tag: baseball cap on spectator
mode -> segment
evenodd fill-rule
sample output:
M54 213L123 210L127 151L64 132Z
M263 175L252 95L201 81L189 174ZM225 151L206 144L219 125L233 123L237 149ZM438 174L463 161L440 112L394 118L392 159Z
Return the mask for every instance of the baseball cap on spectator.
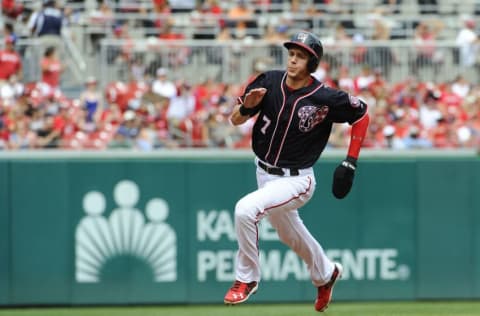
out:
M134 119L136 115L134 111L130 110L129 110L127 111L123 114L123 117L126 122L127 121Z
M383 128L383 133L385 137L390 137L394 135L395 133L395 127L391 125L388 125Z
M85 84L89 85L90 84L95 84L97 83L97 79L93 76L89 76L89 78L88 76L85 82Z
M166 76L168 72L167 69L163 68L163 67L159 68L158 68L156 72L156 75L159 76Z
M476 22L475 24L475 19L473 17L469 16L465 16L463 19L465 26L469 28L475 28Z

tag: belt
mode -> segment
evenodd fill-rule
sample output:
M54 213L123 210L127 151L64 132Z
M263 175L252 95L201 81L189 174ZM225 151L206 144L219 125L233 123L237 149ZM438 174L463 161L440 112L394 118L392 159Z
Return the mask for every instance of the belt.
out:
M284 176L285 176L285 169L289 170L290 176L298 176L299 174L299 170L294 168L285 168L275 167L271 167L267 165L261 161L258 161L258 166L264 170L268 173L273 175Z

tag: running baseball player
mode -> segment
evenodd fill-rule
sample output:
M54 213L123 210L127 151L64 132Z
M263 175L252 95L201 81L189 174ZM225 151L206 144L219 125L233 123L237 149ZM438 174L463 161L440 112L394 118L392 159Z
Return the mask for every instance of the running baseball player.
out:
M336 169L333 176L332 189L334 196L340 199L348 194L352 185L361 145L367 130L369 120L366 103L342 91L329 88L311 76L317 67L323 55L323 48L319 38L308 32L302 31L293 35L290 41L283 43L288 51L288 59L286 71L268 71L261 74L246 87L245 93L238 101L230 118L232 124L239 125L258 114L253 128L252 145L255 156L258 189L241 198L235 206L235 226L239 249L237 254L235 272L236 280L223 299L226 304L237 304L245 301L257 291L260 280L260 269L257 224L263 217L267 217L277 232L280 239L306 262L313 285L318 289L314 308L320 312L326 309L331 299L333 286L343 273L341 264L330 260L319 243L306 228L299 215L298 209L310 200L314 192L316 183L313 166L326 146L333 124L347 122L352 125L350 141L347 156Z

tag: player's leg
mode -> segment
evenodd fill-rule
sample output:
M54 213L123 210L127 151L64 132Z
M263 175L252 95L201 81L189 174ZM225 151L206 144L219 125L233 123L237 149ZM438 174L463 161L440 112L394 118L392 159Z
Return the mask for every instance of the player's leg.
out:
M260 269L258 259L259 252L258 245L258 229L257 224L265 215L277 212L283 212L298 208L309 200L313 193L314 187L314 181L310 176L305 177L285 178L281 178L268 182L261 188L247 195L238 202L235 208L235 227L239 245L239 250L237 258L237 279L241 280L245 282L260 279Z
M226 303L234 304L245 301L248 297L256 288L260 278L259 252L258 245L258 222L265 216L273 212L284 212L301 207L310 199L313 193L315 185L315 180L313 175L309 175L293 177L277 177L262 173L259 174L259 189L247 195L238 201L235 208L235 227L239 249L237 254L236 267L236 279L240 284L235 283L228 293L225 298ZM234 289L235 285L237 288L241 286L241 290Z
M316 239L311 234L306 227L301 219L297 210L287 212L275 212L270 215L269 219L273 227L277 230L280 240L290 247L293 250L304 260L310 273L312 282L317 289L317 296L315 302L315 309L318 311L324 311L328 306L332 297L332 291L336 280L340 278L342 271L342 266L338 263L332 262L325 254L323 249Z
M271 224L276 230L281 241L291 248L306 263L313 284L318 287L326 283L330 278L334 269L334 264L326 255L322 247L317 240L313 237L304 224L297 210L286 212L275 212L269 215L269 220Z

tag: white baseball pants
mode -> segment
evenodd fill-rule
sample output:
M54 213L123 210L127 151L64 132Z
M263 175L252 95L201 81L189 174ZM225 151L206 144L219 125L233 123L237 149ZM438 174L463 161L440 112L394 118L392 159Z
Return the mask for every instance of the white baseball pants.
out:
M235 227L239 248L236 260L236 279L242 282L261 281L258 242L258 223L263 217L267 216L279 235L280 240L291 248L307 265L314 286L318 287L328 282L334 270L334 263L327 258L322 247L315 239L304 225L297 210L310 200L314 192L316 184L313 168L301 169L299 176L282 176L272 175L257 166L256 170L258 189L248 194L238 201L235 208Z

